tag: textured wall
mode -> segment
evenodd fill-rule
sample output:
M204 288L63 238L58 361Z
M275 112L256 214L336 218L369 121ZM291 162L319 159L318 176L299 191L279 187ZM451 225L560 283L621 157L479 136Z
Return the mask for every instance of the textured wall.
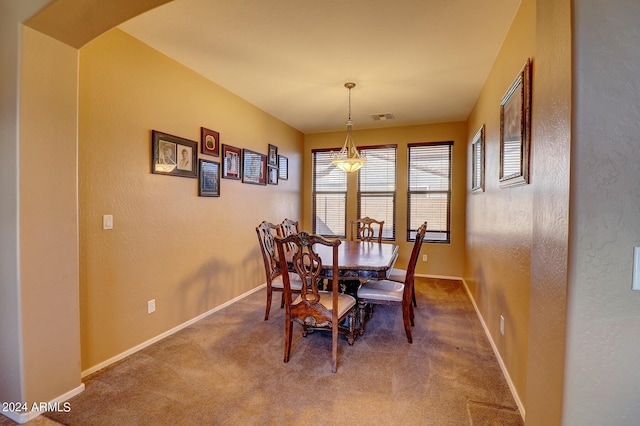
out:
M78 267L77 152L77 77L78 51L24 26L22 61L20 147L20 220L21 296L26 399L30 402L49 401L81 385L79 365L80 361Z
M564 351L566 335L566 320L569 204L569 174L571 139L571 22L570 0L538 0L536 7L536 44L535 83L533 92L534 140L533 161L536 180L534 201L531 277L530 320L527 375L527 425L560 425L563 401Z
M397 160L396 243L401 246L397 263L398 267L406 268L413 244L406 241L405 232L407 228L407 143L418 142L454 141L452 171L451 244L424 243L420 253L429 255L426 264L420 260L416 267L416 274L423 274L458 277L462 276L464 264L465 212L466 152L466 122L427 125L361 130L354 131L354 139L359 146L398 144ZM304 179L303 224L309 230L312 226L312 163L311 150L323 148L340 148L344 142L345 132L330 132L305 135ZM348 220L356 219L357 181L355 173L348 179L349 193L347 209Z
M574 98L575 110L572 160L569 292L567 364L563 425L637 425L640 420L640 386L638 362L640 358L640 292L631 290L633 246L640 246L640 115L638 108L640 92L640 3L634 0L611 2L603 0L576 0L574 4Z
M92 367L264 283L264 270L254 228L263 220L279 222L286 217L299 219L302 134L119 30L112 30L80 49L80 129L79 148L81 332L83 370ZM218 131L222 143L266 153L268 144L276 144L281 154L289 157L289 179L277 185L258 186L222 178L220 198L197 197L197 179L150 174L151 129L199 141L201 126ZM114 229L106 232L101 227L103 214L114 215ZM147 314L147 302L156 299L156 313Z
M535 0L524 0L517 14L468 121L468 153L471 140L482 124L486 125L485 193L470 193L470 176L467 180L467 220L465 279L522 402L526 397L530 278L534 206L533 197L538 185L538 171L534 162L532 166L530 185L499 188L500 101L528 58L533 58L533 87L536 84L535 31ZM500 334L500 315L505 317L505 335ZM532 151L536 150L536 134L532 138Z

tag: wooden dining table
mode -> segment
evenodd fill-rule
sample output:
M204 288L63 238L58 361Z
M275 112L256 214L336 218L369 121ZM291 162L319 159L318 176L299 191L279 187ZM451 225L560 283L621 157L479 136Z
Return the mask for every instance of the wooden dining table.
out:
M375 280L387 278L396 261L398 256L399 246L394 244L388 243L367 242L359 241L343 241L338 247L338 278L342 280L377 279ZM323 264L322 278L333 278L332 268L333 258L333 249L331 247L318 244L314 246L315 252L319 255Z

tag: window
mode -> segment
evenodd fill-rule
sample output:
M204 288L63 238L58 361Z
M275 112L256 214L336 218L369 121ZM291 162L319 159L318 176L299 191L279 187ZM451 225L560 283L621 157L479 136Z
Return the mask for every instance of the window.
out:
M484 131L485 127L483 124L472 140L472 192L484 192L484 176L485 172L484 168L485 164L485 147L484 149L485 142Z
M347 189L347 177L346 173L336 168L331 161L331 150L312 150L312 176L313 232L324 236L342 238L346 238L346 211Z
M366 155L367 163L359 172L357 204L357 218L370 217L379 221L384 221L382 238L386 240L395 240L395 211L396 189L396 160L397 146L393 145L360 148L360 151Z
M408 149L408 228L407 233L409 241L415 240L416 230L424 221L428 221L427 232L424 241L450 243L451 172L451 163L453 142L439 142L437 143L423 143L409 144Z

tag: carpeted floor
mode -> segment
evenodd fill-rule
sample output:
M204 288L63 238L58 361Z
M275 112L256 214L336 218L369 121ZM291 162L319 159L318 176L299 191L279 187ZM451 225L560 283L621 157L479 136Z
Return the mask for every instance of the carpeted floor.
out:
M51 420L67 425L337 425L351 424L384 425L524 425L496 359L461 282L427 278L416 278L418 305L412 345L406 342L399 306L378 306L365 334L350 347L341 336L337 374L331 373L331 341L329 333L314 333L303 339L297 324L290 363L283 363L284 331L283 312L275 302L268 322L263 321L265 301L264 289L84 379L86 390L70 400L71 413L47 413L41 424L49 426Z

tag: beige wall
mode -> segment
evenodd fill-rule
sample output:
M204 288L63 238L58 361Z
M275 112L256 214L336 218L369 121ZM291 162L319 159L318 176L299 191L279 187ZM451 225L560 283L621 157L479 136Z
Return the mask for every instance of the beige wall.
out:
M500 103L502 97L529 57L533 60L534 88L536 83L536 64L535 51L536 19L535 0L523 1L468 121L467 150L470 156L470 141L482 124L485 124L486 168L484 193L470 193L470 177L467 186L467 245L464 277L487 327L498 350L521 401L525 401L526 395L529 321L529 302L532 234L534 208L532 199L538 184L536 163L532 163L531 184L505 188L499 187L499 175ZM505 317L505 335L500 334L500 315ZM533 134L533 151L537 135Z
M412 245L406 241L407 217L407 144L417 142L454 141L452 168L451 244L438 244L424 243L420 253L429 255L426 263L420 260L416 268L416 274L461 277L464 265L465 211L466 151L466 122L414 126L378 129L354 130L354 139L358 146L371 146L389 144L397 144L397 187L396 210L396 241L401 247L399 257L396 266L406 268ZM311 177L312 163L311 150L323 148L335 148L339 150L344 142L346 131L311 134L305 135L303 213L302 226L310 231L312 227L312 181ZM356 174L352 174L348 180L348 191L347 212L348 220L356 219L357 185Z
M570 171L572 90L571 0L538 0L536 6L536 46L533 93L533 119L534 148L532 154L533 171L535 178L534 184L530 308L526 403L527 409L527 425L560 425L565 392L563 381L565 373L565 357L567 294L569 200ZM604 424L609 422L604 421L591 424Z
M254 228L264 219L278 224L286 217L300 219L302 134L119 30L112 30L80 49L79 181L80 213L80 265L82 368L86 370L248 291L264 282L264 270ZM289 179L277 185L258 186L222 178L220 198L197 197L197 179L150 174L151 130L157 130L199 142L201 126L218 131L222 143L267 154L268 143L278 146L280 154L289 157ZM113 214L114 230L102 230L103 214ZM147 314L147 300L156 299L156 313ZM218 162L219 157L199 156Z
M29 402L49 401L62 393L81 385L79 374L80 353L79 328L77 177L76 157L77 141L77 50L29 28L23 26L23 47L20 116L20 255L21 293L26 397Z
M567 316L568 337L566 355L565 401L562 420L568 426L591 424L636 425L640 422L640 375L638 365L640 358L640 291L631 291L634 246L640 246L640 123L638 110L640 91L639 71L640 67L640 8L637 1L573 0L575 81L574 90L574 136L571 159L572 164L569 281L568 292L570 297Z
M0 147L2 151L0 158L0 340L0 401L23 401L25 397L22 339L22 308L20 300L21 286L20 280L19 231L19 166L18 162L20 145L19 132L20 125L19 116L20 94L20 60L22 53L22 22L43 7L47 2L43 0L31 2L0 2L0 76Z

